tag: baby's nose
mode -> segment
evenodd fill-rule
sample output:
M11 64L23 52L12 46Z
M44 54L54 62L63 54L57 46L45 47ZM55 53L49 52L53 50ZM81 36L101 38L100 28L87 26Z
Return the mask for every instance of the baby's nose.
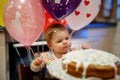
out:
M63 44L67 44L67 40L63 40Z

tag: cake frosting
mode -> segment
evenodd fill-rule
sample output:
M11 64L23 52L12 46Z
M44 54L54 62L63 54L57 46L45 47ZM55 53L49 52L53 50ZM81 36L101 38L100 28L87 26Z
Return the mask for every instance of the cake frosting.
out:
M84 68L82 74L82 78L85 78L87 74L87 72L88 66L92 64L92 65L105 66L109 66L114 68L114 73L115 77L113 78L117 79L117 72L118 74L117 70L118 72L117 68L118 69L115 63L120 61L120 59L116 56L111 53L106 52L104 51L93 49L85 49L87 50L82 50L72 51L64 55L63 54L62 60L62 64L65 64L66 65L65 68L66 73L68 69L66 68L68 68L68 64L72 62L76 63L76 67L75 65L76 69L74 70L78 71L80 66L82 65L80 64L82 64Z

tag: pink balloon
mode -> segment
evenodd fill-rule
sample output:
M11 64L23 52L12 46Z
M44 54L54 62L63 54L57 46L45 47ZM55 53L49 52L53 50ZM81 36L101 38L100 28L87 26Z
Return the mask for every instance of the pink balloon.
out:
M34 41L38 39L41 34L42 33L45 21L45 16L44 11L42 6L38 0L8 0L5 6L3 13L3 17L5 25L6 28L10 35L16 40L26 46L30 46Z
M101 4L101 0L82 0L81 4L78 6L78 7L73 13L66 17L66 19L67 23L72 30L78 30L84 27L89 24L93 19L94 21L94 19L97 15L100 9Z

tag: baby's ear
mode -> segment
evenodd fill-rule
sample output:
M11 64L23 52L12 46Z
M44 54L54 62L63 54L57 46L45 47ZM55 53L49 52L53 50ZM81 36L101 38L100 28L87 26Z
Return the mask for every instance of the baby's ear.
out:
M47 44L47 46L50 48L48 49L52 49L51 44Z
M83 49L87 49L91 48L89 44L82 44L81 47Z

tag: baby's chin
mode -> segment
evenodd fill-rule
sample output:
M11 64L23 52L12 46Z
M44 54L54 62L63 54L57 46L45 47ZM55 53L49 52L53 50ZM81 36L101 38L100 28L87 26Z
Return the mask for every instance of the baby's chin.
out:
M68 51L69 50L66 50L62 52L64 53L62 54L66 54Z
M65 54L69 51L67 50L62 50L64 49L60 50L56 53Z

